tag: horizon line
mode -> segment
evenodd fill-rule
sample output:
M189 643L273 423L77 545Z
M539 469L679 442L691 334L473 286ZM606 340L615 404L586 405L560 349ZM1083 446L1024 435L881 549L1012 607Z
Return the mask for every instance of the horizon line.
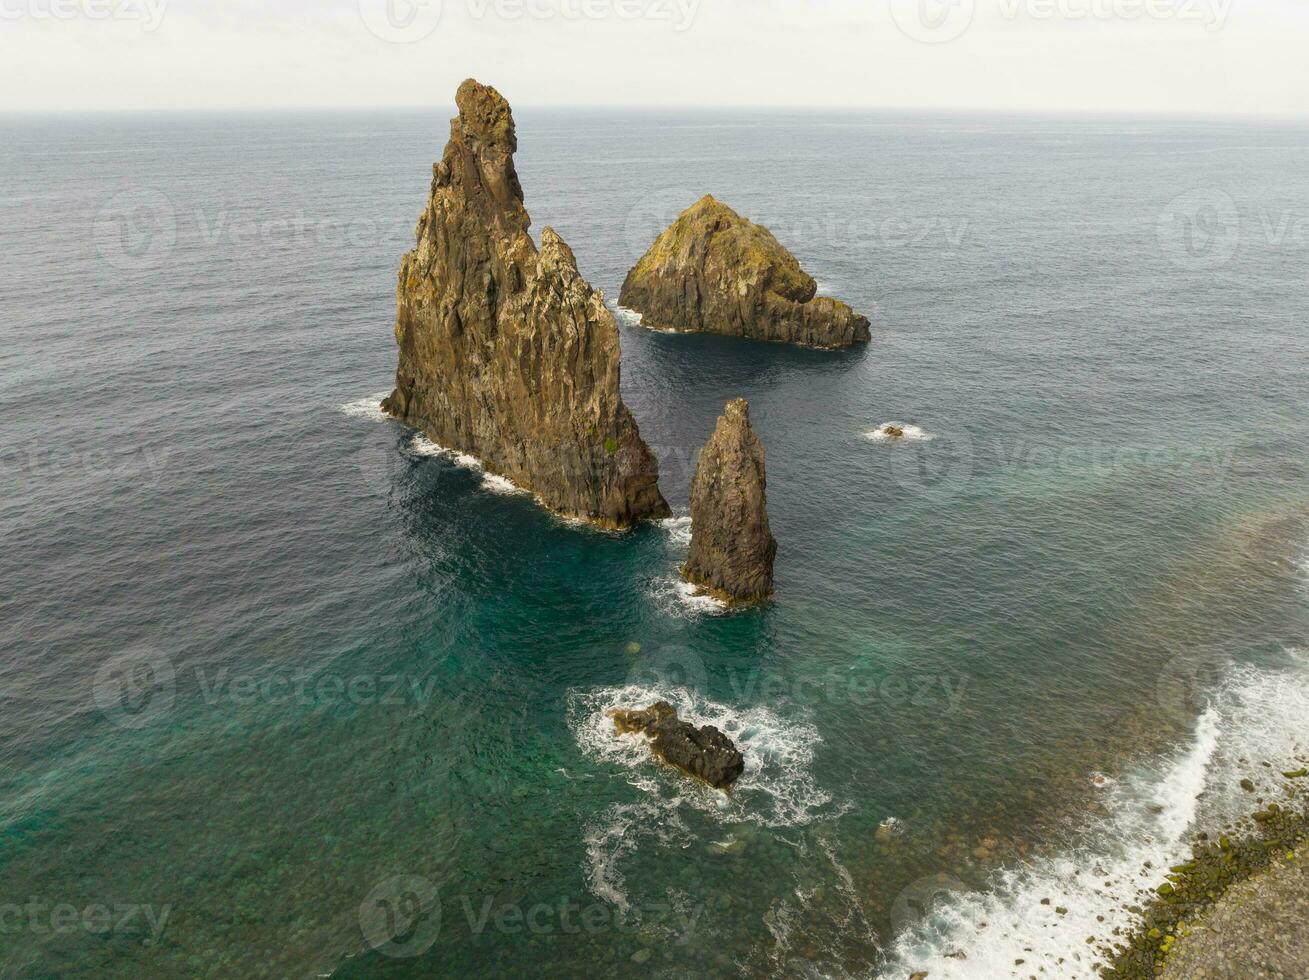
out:
M1065 108L868 105L801 103L540 103L521 102L514 105L514 111L568 110L617 111L750 111L879 112L898 114L1147 119L1190 121L1240 121L1309 122L1309 113L1253 112L1209 112L1189 110L1166 110L1107 108ZM346 104L333 105L309 104L154 107L134 106L110 107L0 108L0 117L99 116L153 115L162 116L275 113L363 112L390 111L453 111L454 102L444 103Z

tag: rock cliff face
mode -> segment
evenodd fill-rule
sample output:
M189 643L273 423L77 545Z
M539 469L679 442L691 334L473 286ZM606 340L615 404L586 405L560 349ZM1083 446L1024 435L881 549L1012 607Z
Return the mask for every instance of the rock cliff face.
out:
M660 700L646 710L616 710L609 712L619 733L641 732L651 740L651 749L663 760L719 789L728 789L744 771L744 761L742 756L728 737L715 727L706 725L699 728L678 718L675 707Z
M765 450L751 428L747 401L738 399L728 403L711 438L700 454L691 489L692 538L688 560L682 571L685 580L732 604L745 604L765 600L773 591L773 566L777 545L770 530L766 507Z
M543 229L539 251L528 233L530 222L513 159L517 144L510 106L496 90L468 79L457 89L458 110L442 160L435 165L429 200L417 224L417 246L401 261L395 334L400 351L395 390L382 404L392 415L425 431L437 444L476 456L489 471L506 476L556 512L616 528L670 513L657 485L657 465L619 393L619 334L600 296L579 273L573 252L551 228Z
M869 340L869 321L840 300L816 296L816 283L767 229L751 222L709 195L684 212L656 241L625 278L619 304L642 314L643 324L652 328L716 333L823 348L842 348Z

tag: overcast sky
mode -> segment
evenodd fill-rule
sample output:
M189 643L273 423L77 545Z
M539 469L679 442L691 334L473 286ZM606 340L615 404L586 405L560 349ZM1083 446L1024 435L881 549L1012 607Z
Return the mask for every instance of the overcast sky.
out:
M0 0L0 110L448 105L457 82L470 75L497 86L516 104L810 105L1040 111L1309 116L1309 0L418 0L100 0Z

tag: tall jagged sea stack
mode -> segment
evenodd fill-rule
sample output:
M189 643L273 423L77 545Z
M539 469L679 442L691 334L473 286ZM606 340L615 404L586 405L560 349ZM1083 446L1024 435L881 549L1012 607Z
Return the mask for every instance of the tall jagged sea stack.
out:
M750 425L748 402L739 398L728 403L711 437L699 457L691 488L692 539L688 559L681 572L686 580L730 604L747 604L762 601L773 593L773 566L777 545L771 533L766 506L765 450Z
M543 229L539 251L528 233L530 222L513 159L517 144L510 105L495 89L470 79L459 86L449 142L434 171L429 198L417 226L417 245L402 260L398 282L395 336L400 349L395 391L383 402L384 410L427 433L437 444L477 457L489 471L508 477L554 511L616 529L671 513L657 486L657 464L619 394L619 338L617 325L598 294L580 274L572 251L550 227Z
M620 294L619 304L642 314L642 324L657 329L715 333L822 348L841 348L869 340L869 321L840 300L816 296L817 284L767 229L748 220L708 195L681 214L657 239L627 275Z

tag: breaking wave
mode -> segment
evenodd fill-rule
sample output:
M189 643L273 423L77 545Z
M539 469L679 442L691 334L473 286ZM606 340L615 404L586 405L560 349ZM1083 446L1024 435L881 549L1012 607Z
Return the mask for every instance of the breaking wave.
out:
M987 892L950 892L941 896L923 917L896 936L881 977L890 980L924 970L934 980L1041 975L1093 980L1105 964L1097 950L1110 944L1116 929L1130 932L1137 920L1128 909L1161 883L1170 866L1185 857L1191 837L1200 831L1216 832L1248 811L1251 798L1239 788L1240 778L1254 778L1261 794L1275 789L1276 767L1307 758L1309 739L1302 720L1309 716L1309 667L1288 649L1286 671L1236 667L1197 721L1188 745L1099 786L1107 815L1083 830L1080 844L1051 857L994 873Z
M687 516L676 516L660 520L656 523L668 533L671 543L683 546L689 546L691 540L692 526L691 518Z
M609 304L610 310L621 324L625 326L642 326L643 315L639 312L616 304Z
M506 494L524 494L528 492L507 478L487 471L481 461L469 454L459 452L437 444L421 432L416 432L408 442L408 452L421 457L438 457L480 474L482 488L493 493Z
M615 769L616 774L641 793L636 802L615 802L585 830L587 877L593 893L623 909L629 905L621 863L646 842L682 848L702 841L689 827L686 819L695 813L722 826L726 834L706 846L728 854L745 839L743 825L770 828L798 827L838 815L844 811L811 775L814 750L821 741L816 728L806 721L784 718L765 706L737 709L708 699L683 687L657 688L639 683L569 693L568 724L584 756ZM660 699L674 704L680 717L696 725L715 725L733 741L744 756L745 770L729 795L691 779L656 760L642 734L618 735L608 712L617 707L647 706Z
M339 406L339 410L349 416L366 419L373 421L386 421L391 417L381 409L381 402L392 392L389 390L355 400Z
M656 578L648 588L648 595L656 604L672 615L683 617L694 617L704 615L721 615L729 612L729 606L723 601L702 591L679 576Z

